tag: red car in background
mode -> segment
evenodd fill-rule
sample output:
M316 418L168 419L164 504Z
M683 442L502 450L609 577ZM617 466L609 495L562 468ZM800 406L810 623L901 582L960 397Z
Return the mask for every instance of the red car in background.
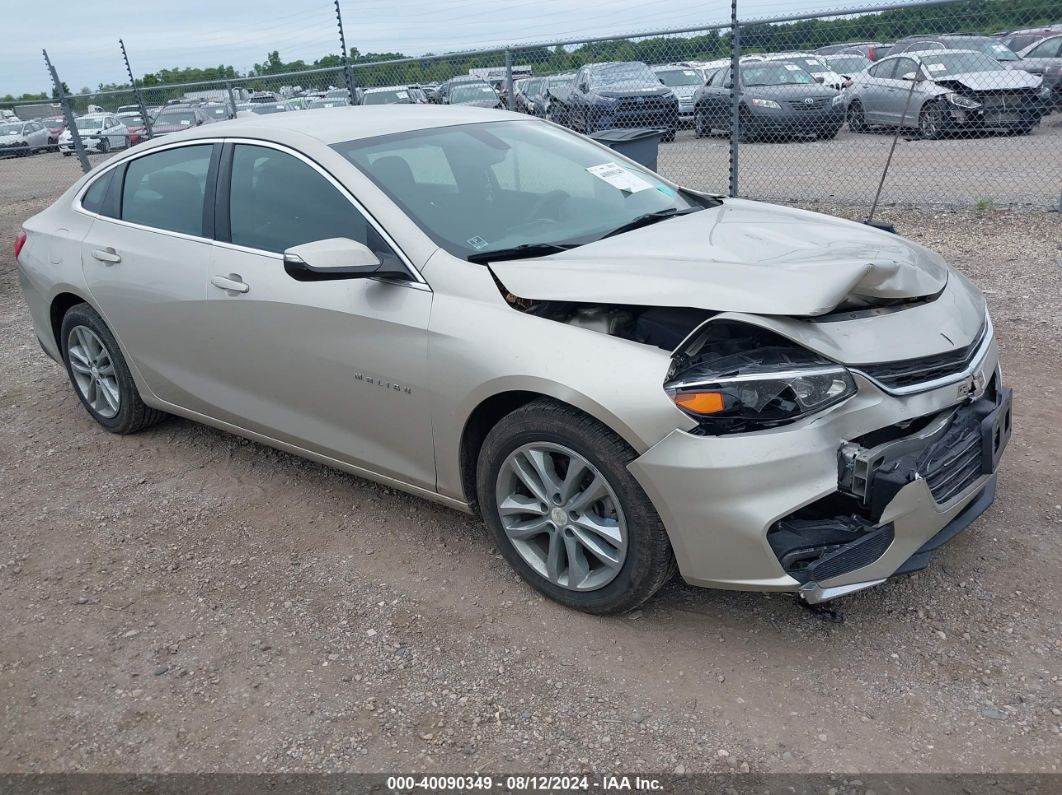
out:
M127 128L129 132L128 146L133 146L148 138L145 122L138 112L123 112L116 115Z
M50 146L57 146L60 137L66 128L66 123L64 118L60 116L42 119L41 122L48 128L48 142Z

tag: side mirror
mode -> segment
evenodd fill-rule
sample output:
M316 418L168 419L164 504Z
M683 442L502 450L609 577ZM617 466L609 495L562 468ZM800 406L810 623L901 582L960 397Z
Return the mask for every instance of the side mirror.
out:
M919 73L912 71L904 74L900 79L907 81L920 82L920 77Z
M284 267L287 274L297 281L319 281L375 277L387 277L408 280L410 275L404 270L388 270L368 247L361 243L347 238L333 238L304 244L287 249L284 253Z

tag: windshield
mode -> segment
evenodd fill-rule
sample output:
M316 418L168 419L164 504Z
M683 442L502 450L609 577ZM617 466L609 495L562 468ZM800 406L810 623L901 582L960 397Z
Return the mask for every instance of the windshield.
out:
M262 115L284 112L287 112L287 107L282 104L261 104L252 108L252 111L257 114Z
M663 182L659 176L629 163L617 163L613 154L588 140L540 121L505 121L427 129L336 144L332 147L378 184L431 239L454 255L463 258L526 245L573 245L590 242L646 214L687 211L704 207Z
M227 108L223 106L210 106L202 108L207 115L217 118L226 119L229 114Z
M832 70L845 74L851 74L862 71L871 63L868 59L861 56L851 55L828 56L827 61Z
M993 39L978 37L961 38L957 37L946 38L946 43L949 49L965 49L978 51L998 61L1017 61L1021 58L1012 50L1005 45Z
M78 130L95 130L102 129L103 125L103 118L87 118L83 117L75 120L75 124Z
M741 77L743 85L747 87L801 84L810 84L816 82L812 76L799 66L789 63L767 62L744 65L741 68Z
M363 104L367 105L382 104L409 103L412 101L407 89L394 89L383 91L369 91L364 97Z
M574 74L569 75L548 78L548 88L561 88L569 86L574 82Z
M590 70L590 79L592 84L597 85L632 84L659 84L657 77L648 66L640 62L629 62L603 65Z
M331 99L317 99L310 102L308 106L310 109L343 107L349 104L345 99L335 98Z
M663 84L669 87L688 86L697 86L703 84L701 76L696 70L690 69L678 69L674 70L665 70L657 71L656 75Z
M340 98L347 99L350 95L346 89L331 89L326 92L324 96L327 98Z
M118 115L120 121L127 126L132 125L142 125L143 123L139 113L123 113Z
M195 123L195 114L190 111L164 111L156 118L155 123L165 125L189 126Z
M451 90L450 99L452 103L497 99L497 95L493 88L486 84L461 84L456 86Z
M0 124L0 135L4 135L21 134L23 125L20 123L13 123L11 124Z
M786 64L797 66L809 72L817 72L828 71L829 67L820 58L800 56L795 56L790 58L778 59L775 62L785 65Z
M993 72L1006 71L996 60L984 54L969 52L970 53L941 51L928 56L922 56L923 67L934 78L950 75L979 72Z

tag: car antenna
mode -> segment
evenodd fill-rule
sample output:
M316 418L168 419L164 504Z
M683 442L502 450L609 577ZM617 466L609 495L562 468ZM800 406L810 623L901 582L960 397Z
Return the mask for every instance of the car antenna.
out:
M892 161L894 151L898 142L898 138L910 106L912 95L920 73L921 66L918 65L908 91L903 112L900 121L895 130L894 134L873 202L865 224L892 233L896 233L895 226L889 223L874 221L874 217L886 177Z

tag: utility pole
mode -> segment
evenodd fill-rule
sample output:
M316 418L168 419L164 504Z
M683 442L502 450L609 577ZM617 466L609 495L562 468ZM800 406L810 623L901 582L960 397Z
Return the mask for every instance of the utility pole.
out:
M740 30L737 14L737 0L731 0L731 96L729 196L736 197L738 193L738 176L740 125Z
M335 9L337 18L339 36L341 52L341 61L343 68L345 81L351 104L356 104L355 93L354 89L355 87L352 70L348 57L344 31L339 0L334 0Z
M119 38L119 44L126 69L142 119L143 119L148 138L153 137L152 124L148 114L140 91L136 84L123 40Z
M71 133L71 139L80 162L83 172L91 171L91 165L87 157L66 93L46 50L42 50L44 58L59 99L67 128Z

